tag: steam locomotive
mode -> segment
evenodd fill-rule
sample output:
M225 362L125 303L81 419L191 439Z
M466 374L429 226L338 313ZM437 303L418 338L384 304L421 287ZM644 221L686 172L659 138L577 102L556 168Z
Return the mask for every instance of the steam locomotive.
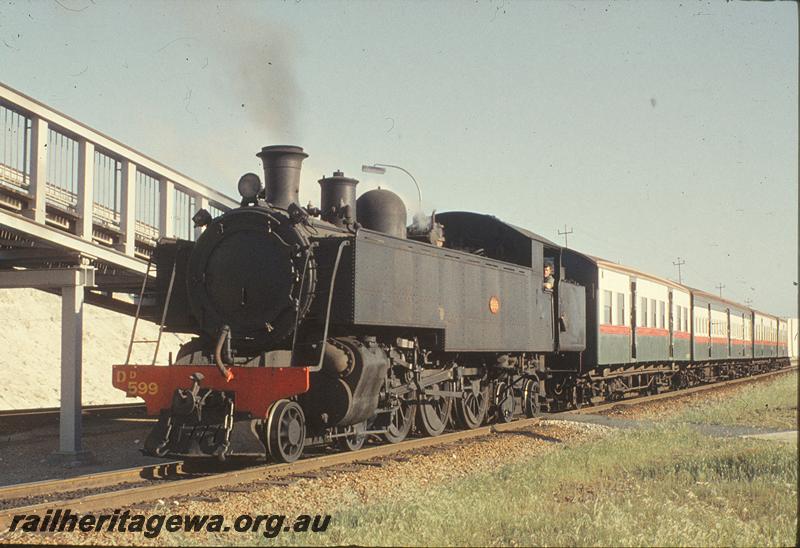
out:
M488 421L510 421L519 410L528 416L642 392L653 392L762 371L786 364L786 321L666 280L566 249L538 235L488 215L464 212L442 213L407 228L405 203L391 191L376 188L355 198L358 181L337 171L321 180L321 207L300 207L298 200L301 165L307 154L297 146L266 146L260 151L265 181L250 172L240 179L241 206L215 217L201 209L193 220L205 229L196 242L162 238L155 251L157 304L151 316L162 321L162 330L195 334L169 365L114 365L114 386L144 399L149 413L160 418L144 444L144 452L157 456L226 458L235 454L266 454L276 461L294 462L310 444L335 444L345 450L356 450L372 435L395 444L413 432L434 437L449 427L475 428ZM543 265L552 265L555 284L542 284Z

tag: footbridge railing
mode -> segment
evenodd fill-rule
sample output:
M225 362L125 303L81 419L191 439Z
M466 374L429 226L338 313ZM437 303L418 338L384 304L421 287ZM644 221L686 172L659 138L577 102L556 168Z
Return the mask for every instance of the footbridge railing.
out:
M56 241L66 233L94 246L116 251L129 258L142 260L149 257L158 238L163 236L195 239L198 234L190 218L199 208L206 208L214 215L237 205L236 201L31 98L0 84L0 225L9 228L9 224L3 221L3 213L17 214L52 232Z

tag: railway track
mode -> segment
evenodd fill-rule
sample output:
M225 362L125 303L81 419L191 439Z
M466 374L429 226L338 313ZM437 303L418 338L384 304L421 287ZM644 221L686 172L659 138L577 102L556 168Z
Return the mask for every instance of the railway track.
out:
M629 399L499 424L448 433L435 437L413 438L397 444L382 444L354 451L313 456L288 464L262 464L245 466L234 461L226 466L234 468L220 472L218 468L204 470L180 461L123 470L100 473L59 480L49 480L0 488L0 532L5 531L12 517L17 514L44 513L47 509L66 508L78 513L125 507L154 500L187 495L256 481L285 485L302 478L316 477L323 470L333 468L356 469L361 466L382 466L381 459L407 460L403 453L418 452L444 445L472 440L495 433L523 429L551 416L563 417L575 414L593 414L620 406L633 406L659 400L678 398L733 385L757 381L796 370L795 366L752 376L653 395Z
M0 410L0 434L9 434L27 431L31 429L59 423L60 408L40 408L38 409L10 410ZM110 404L86 406L82 409L82 415L86 420L123 418L128 417L146 417L145 405L141 403L129 403L127 404Z
M127 403L125 404L107 404L84 406L81 412L85 415L97 415L108 414L115 415L130 412L131 410L144 409L145 405L142 403ZM58 417L60 412L60 408L56 407L50 408L41 408L14 410L0 410L0 419L4 420L9 419L21 419L31 417Z

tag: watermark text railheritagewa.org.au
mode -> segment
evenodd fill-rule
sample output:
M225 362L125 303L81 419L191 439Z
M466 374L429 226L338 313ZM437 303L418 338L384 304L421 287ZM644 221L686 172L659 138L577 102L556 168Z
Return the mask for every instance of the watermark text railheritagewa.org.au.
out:
M47 510L44 514L21 514L13 516L8 531L12 532L17 531L33 533L42 532L114 532L140 534L148 538L155 538L165 531L171 533L183 532L190 533L218 532L260 533L267 538L273 538L283 533L324 533L332 520L330 515L299 515L293 518L278 514L240 515L230 521L221 515L159 514L140 514L117 510L110 514L74 513L70 509Z

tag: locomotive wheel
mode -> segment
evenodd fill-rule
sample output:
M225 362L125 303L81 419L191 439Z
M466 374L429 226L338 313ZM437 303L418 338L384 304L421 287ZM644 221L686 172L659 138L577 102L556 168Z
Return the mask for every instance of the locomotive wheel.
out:
M581 387L574 385L571 390L571 404L574 409L580 409L583 404L583 391Z
M467 384L461 398L456 401L455 410L455 416L457 424L462 428L471 429L478 428L484 422L489 405L490 396L489 387L483 384L478 380L474 380Z
M507 423L511 421L513 417L515 409L515 400L512 388L505 382L500 382L496 385L494 402L495 412L495 418L496 422Z
M356 451L362 448L367 436L363 433L366 429L366 422L367 421L346 427L342 430L347 433L347 436L336 438L336 444L339 449L343 451Z
M302 453L305 441L306 430L304 414L300 405L292 401L282 399L272 404L267 414L266 431L267 450L274 461L287 463L296 461Z
M529 379L524 382L522 396L523 410L527 418L532 418L541 412L541 405L539 399L539 380Z
M420 395L420 403L417 410L417 426L421 434L431 437L437 436L444 432L449 422L452 408L452 399L447 397L441 396ZM437 388L444 388L441 384Z
M382 435L385 440L390 443L398 443L404 440L412 429L416 412L416 404L412 404L408 400L412 395L410 392L407 396L400 398L400 406L392 412L389 422L386 428L386 432Z

